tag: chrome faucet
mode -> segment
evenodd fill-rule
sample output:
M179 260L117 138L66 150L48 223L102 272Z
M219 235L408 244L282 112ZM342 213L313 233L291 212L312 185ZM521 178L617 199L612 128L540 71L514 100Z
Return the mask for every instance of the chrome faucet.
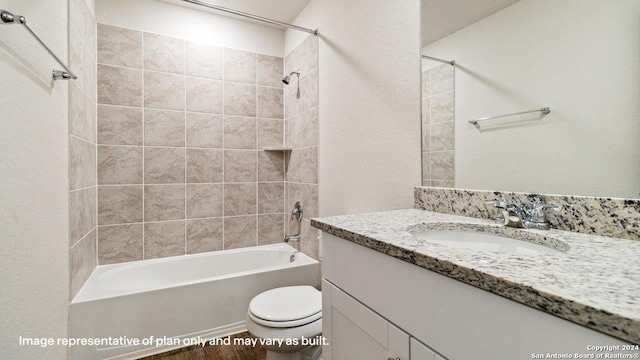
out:
M486 205L491 205L497 208L499 211L496 217L495 222L502 225L519 228L546 230L550 230L550 225L547 220L545 210L549 209L556 212L562 210L563 206L550 205L538 200L531 207L521 204L514 204L508 203L503 199L499 201L497 200L484 201Z
M290 260L292 263L295 259L295 255L300 249L300 240L301 226L303 215L303 210L301 202L298 200L295 204L293 209L291 213L291 221L297 221L297 234L287 235L284 238L284 243L289 244L295 248L296 248L297 252L292 255Z

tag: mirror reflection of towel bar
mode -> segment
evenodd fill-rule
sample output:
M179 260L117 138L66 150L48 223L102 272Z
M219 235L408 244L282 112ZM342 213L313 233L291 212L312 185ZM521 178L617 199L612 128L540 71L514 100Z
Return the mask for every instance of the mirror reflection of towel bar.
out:
M495 116L486 117L475 119L474 119L467 121L471 124L476 125L479 123L477 122L488 120L500 118L512 116L526 114L531 113L540 112L545 115L550 113L550 111L551 111L549 107L544 107L539 109L527 111L513 113Z

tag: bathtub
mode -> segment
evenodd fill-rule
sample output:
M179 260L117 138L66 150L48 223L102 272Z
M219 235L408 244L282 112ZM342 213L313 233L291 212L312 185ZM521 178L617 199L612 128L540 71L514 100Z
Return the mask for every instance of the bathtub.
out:
M115 338L128 339L129 343L70 346L70 356L72 360L113 359L134 359L184 346L184 342L176 345L174 339L206 338L224 336L245 330L244 321L250 300L259 293L275 287L298 285L310 285L319 288L320 267L317 261L299 252L291 263L291 256L296 251L291 247L282 243L270 245L109 265L98 266L69 306L70 338L99 339ZM142 343L134 345L131 339L137 339ZM163 344L163 338L172 338Z

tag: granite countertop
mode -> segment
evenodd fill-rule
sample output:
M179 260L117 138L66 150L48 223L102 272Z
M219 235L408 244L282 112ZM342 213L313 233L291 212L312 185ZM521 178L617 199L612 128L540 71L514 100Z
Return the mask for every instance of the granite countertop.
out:
M638 261L640 250L640 241L621 239L557 230L531 230L507 228L497 225L493 221L414 209L311 219L311 225L323 231L361 245L551 314L633 343L640 344L640 267ZM544 239L555 242L555 247L568 251L554 254L534 255L523 255L473 250L440 245L412 236L406 230L416 226L452 229L488 229L491 233L518 234L534 239Z

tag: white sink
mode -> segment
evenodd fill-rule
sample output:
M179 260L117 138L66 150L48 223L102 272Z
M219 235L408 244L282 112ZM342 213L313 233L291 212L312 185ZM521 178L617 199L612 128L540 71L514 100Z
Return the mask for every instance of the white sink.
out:
M408 231L411 235L430 242L450 247L495 252L530 255L554 254L566 251L569 247L558 246L558 243L549 242L548 246L543 245L547 239L544 236L539 239L533 239L536 243L490 233L482 232L466 231L458 229L442 229L442 226L433 226L435 229L428 226L419 226L408 229ZM492 230L497 232L500 228ZM526 234L530 236L533 234Z

